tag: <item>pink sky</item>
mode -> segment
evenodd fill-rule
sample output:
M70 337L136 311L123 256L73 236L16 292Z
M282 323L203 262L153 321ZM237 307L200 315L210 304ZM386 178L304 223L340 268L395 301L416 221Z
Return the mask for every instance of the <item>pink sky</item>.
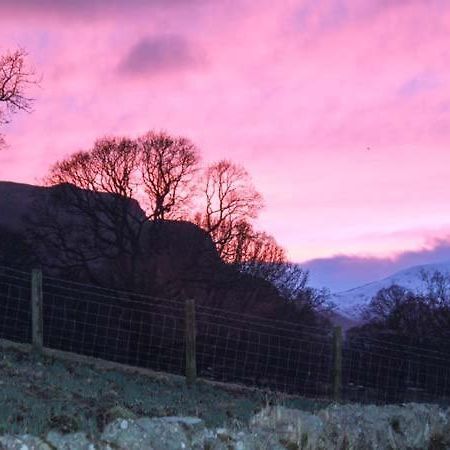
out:
M190 138L201 150L205 164L226 157L245 166L267 203L257 225L275 236L294 262L329 257L337 254L386 257L413 250L425 251L450 237L450 45L450 3L446 0L122 0L0 0L0 53L23 45L28 51L30 60L42 78L41 87L31 92L36 99L33 113L16 115L11 125L3 130L10 147L0 153L0 179L36 184L53 162L77 150L90 148L96 138L109 134L138 136L151 128Z

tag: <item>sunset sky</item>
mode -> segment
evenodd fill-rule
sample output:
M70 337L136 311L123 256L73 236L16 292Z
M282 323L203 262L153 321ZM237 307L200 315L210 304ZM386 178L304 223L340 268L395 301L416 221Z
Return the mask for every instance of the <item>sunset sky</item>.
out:
M33 114L17 114L10 125L3 130L10 148L0 152L0 179L36 184L53 162L77 150L89 148L97 138L107 134L137 136L151 129L189 137L200 149L205 164L227 157L246 167L267 204L257 224L284 246L293 262L320 259L309 266L334 271L334 277L354 277L340 289L408 265L450 258L450 1L446 0L49 0L0 0L0 53L23 46L29 54L29 60L43 81L29 93L36 98Z

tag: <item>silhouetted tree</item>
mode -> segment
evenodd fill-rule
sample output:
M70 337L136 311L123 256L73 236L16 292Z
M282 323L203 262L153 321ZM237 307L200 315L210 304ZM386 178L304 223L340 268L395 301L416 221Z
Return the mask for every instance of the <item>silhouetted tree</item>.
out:
M203 208L195 215L194 222L208 232L212 238L222 259L226 262L236 262L242 258L243 238L248 237L248 224L251 219L255 218L258 211L262 206L262 197L254 188L249 175L245 169L226 160L223 160L208 167L205 171L202 182Z
M194 178L198 170L199 154L194 144L184 137L173 137L163 132L158 133L150 132L139 139L139 167L142 185L145 191L150 213L150 218L154 220L177 219L186 214L187 208L195 190Z
M105 192L132 199L134 188L138 185L134 178L137 165L138 146L135 141L127 138L105 137L96 141L92 150L76 152L64 160L58 162L51 167L49 175L44 180L46 185L53 185L67 183L72 184L80 188L96 192Z
M230 242L228 246L228 251L232 263L251 262L280 263L286 261L286 255L284 249L278 244L274 238L267 233L254 230L253 226L246 221L242 221L236 225L236 238Z
M279 296L287 303L293 303L297 311L301 311L303 316L309 314L314 315L320 312L330 311L334 306L329 300L329 293L325 290L317 290L307 286L308 272L303 271L298 265L287 262L284 249L278 244L272 236L264 232L255 231L251 223L262 206L262 197L255 189L247 172L243 168L225 160L209 166L206 170L203 179L204 210L197 213L195 217L195 222L210 234L222 259L236 267L240 273L264 280L272 285L276 290Z
M4 124L9 122L11 115L19 111L24 111L31 112L32 99L25 94L29 84L36 84L35 73L25 65L27 54L23 48L0 56L0 125ZM4 138L0 134L0 144L4 144Z
M335 306L330 299L330 293L325 289L316 289L308 286L309 276L309 271L302 269L298 264L284 261L282 262L267 262L255 260L239 264L240 272L269 281L276 289L281 298L287 302L295 305L299 312L313 312L318 313L329 312L333 310Z
M373 298L364 311L364 317L368 322L368 329L389 330L401 334L413 337L422 338L427 336L448 335L448 328L450 324L450 284L448 276L437 271L432 273L422 272L421 276L426 288L420 292L414 292L401 286L395 285L380 290Z
M450 307L450 279L449 275L436 270L432 272L426 271L423 268L420 273L421 278L425 285L424 295L428 300L429 303L435 307Z
M394 312L400 309L401 304L405 302L408 296L412 294L405 287L394 284L386 288L379 290L375 296L371 300L369 304L365 308L363 312L363 317L364 319L373 323L381 323L386 324Z
M450 320L450 304L448 277L444 274L423 272L422 277L426 288L416 292L397 285L393 285L380 290L365 309L364 316L367 322L363 326L351 329L347 334L346 351L348 360L355 360L346 376L351 381L375 388L376 392L390 401L405 401L408 386L421 389L425 395L438 396L448 391L447 375L450 368L448 353L448 344Z

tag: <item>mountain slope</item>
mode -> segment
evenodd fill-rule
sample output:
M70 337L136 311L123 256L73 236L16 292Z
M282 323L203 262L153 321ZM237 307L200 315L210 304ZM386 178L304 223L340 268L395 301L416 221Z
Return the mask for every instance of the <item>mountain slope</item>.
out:
M422 276L422 272L433 273L437 271L441 272L445 274L450 274L450 261L446 261L441 263L430 264L414 266L403 270L381 280L372 282L349 290L333 294L332 300L337 306L337 311L341 314L352 319L361 319L361 309L367 305L380 289L387 288L394 284L396 284L415 292L419 292L424 290L426 286Z

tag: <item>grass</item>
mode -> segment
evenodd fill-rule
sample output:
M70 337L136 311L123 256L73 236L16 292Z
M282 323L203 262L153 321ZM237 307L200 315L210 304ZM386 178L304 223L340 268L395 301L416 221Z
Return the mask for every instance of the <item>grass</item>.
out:
M92 364L61 359L52 355L39 355L4 347L0 352L0 399L2 406L0 410L0 433L20 434L27 433L43 437L51 429L67 432L85 431L88 436L98 437L106 424L117 417L157 417L174 415L181 416L194 416L203 419L207 427L227 427L231 429L241 429L247 425L250 418L266 406L276 404L313 412L325 407L330 402L322 402L234 385L199 380L194 386L187 388L184 377L153 373L149 375L133 369L127 370L112 369L110 364Z

